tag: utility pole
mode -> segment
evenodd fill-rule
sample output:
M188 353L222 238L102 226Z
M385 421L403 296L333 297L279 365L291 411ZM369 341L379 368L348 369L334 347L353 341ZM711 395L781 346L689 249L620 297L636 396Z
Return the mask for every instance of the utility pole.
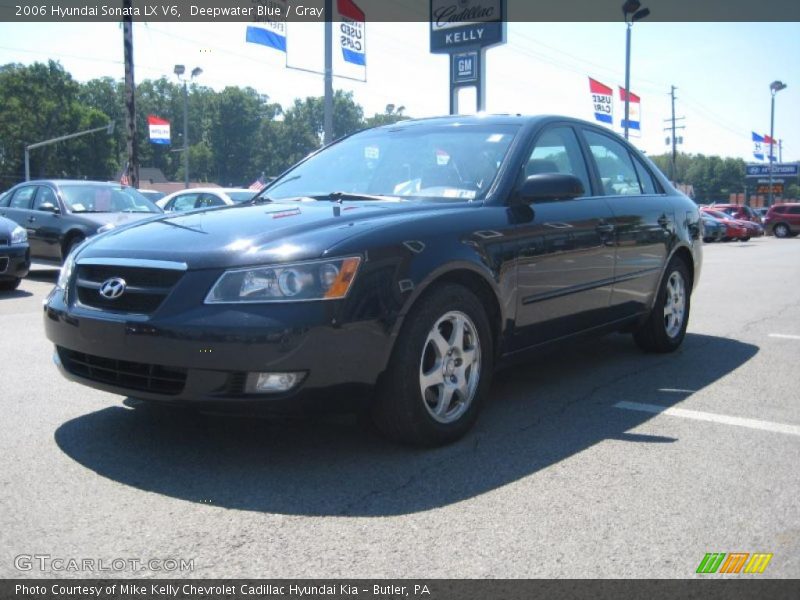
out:
M125 72L125 94L127 137L127 151L129 170L128 176L130 185L137 189L139 185L139 175L138 152L136 125L135 92L134 74L132 18L128 15L132 14L132 0L123 0L123 7L127 16L123 17L124 66Z
M778 141L778 162L782 164L782 141L780 138Z
M333 36L333 29L332 0L325 0L324 14L326 15L324 41L325 47L324 70L324 137L323 142L325 145L330 144L333 140L333 56L332 52Z
M676 122L684 119L686 117L676 117L675 110L675 102L676 98L675 91L678 89L673 85L670 92L671 100L671 119L664 120L667 122L671 122L671 126L665 127L663 131L671 131L671 137L667 143L671 143L672 150L671 153L671 179L674 183L676 179L676 164L677 144L682 143L682 138L678 139L675 132L679 129L685 129L685 125L677 125Z

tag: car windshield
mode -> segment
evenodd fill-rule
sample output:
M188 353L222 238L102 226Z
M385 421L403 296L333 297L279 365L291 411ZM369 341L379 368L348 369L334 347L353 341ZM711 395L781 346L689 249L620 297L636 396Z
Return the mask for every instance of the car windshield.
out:
M244 202L251 199L255 196L255 191L230 191L225 193L230 197L233 202L238 203Z
M62 196L70 212L77 213L143 212L156 213L161 211L157 206L133 188L113 184L103 185L86 185L77 184L61 186Z
M263 191L261 195L273 199L301 197L324 197L333 193L440 200L474 200L483 198L494 180L519 127L514 125L479 124L475 125L447 124L404 126L369 130L352 136L327 148L290 171Z

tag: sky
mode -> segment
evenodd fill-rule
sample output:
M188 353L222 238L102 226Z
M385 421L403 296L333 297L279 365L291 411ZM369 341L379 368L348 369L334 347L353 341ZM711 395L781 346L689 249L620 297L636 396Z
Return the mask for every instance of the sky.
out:
M642 135L631 140L649 155L667 152L665 127L670 116L670 85L677 86L676 116L685 117L681 152L740 157L753 162L751 132L770 133L770 81L781 80L789 85L776 96L775 137L783 141L783 162L800 160L800 23L647 23L635 23L632 34L631 91L641 97ZM619 23L508 23L506 44L487 50L487 113L563 114L593 121L588 76L615 88L624 85L625 51L625 24ZM322 70L322 24L289 23L288 54L245 42L246 23L134 23L134 55L136 80L172 77L175 63L204 69L197 82L220 91L224 86L250 86L286 107L297 97L323 95L322 76L286 67ZM337 77L334 87L352 92L368 117L389 105L405 106L405 113L416 118L448 113L448 57L429 53L429 23L366 23L367 68L365 82ZM121 25L114 23L0 23L0 64L58 60L79 82L106 75L120 80L124 75ZM362 77L363 72L345 72L341 60L334 65L339 74Z

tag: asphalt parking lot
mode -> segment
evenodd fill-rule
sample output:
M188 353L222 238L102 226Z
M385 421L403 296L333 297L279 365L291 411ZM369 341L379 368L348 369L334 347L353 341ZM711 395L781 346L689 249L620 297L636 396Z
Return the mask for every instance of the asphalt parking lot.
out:
M497 375L490 401L475 430L458 444L428 452L389 445L348 418L332 417L286 421L213 416L151 408L67 382L57 374L42 328L41 304L57 272L37 267L16 293L0 296L2 411L0 442L0 577L91 576L200 577L641 577L691 577L707 552L773 552L764 574L729 577L800 577L800 239L761 238L749 242L706 245L702 280L694 296L688 336L680 352L665 356L641 355L628 336L616 335L560 351ZM36 554L65 559L192 559L194 572L46 572L16 569L15 556Z

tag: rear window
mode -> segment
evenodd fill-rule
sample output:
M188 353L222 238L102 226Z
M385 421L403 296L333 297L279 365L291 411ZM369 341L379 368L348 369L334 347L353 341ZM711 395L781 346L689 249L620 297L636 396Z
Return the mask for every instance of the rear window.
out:
M786 211L784 210L788 207L782 206L774 206L773 208L772 206L772 212L782 214Z
M796 205L798 206L794 206L788 207L788 213L791 214L800 214L800 205Z

